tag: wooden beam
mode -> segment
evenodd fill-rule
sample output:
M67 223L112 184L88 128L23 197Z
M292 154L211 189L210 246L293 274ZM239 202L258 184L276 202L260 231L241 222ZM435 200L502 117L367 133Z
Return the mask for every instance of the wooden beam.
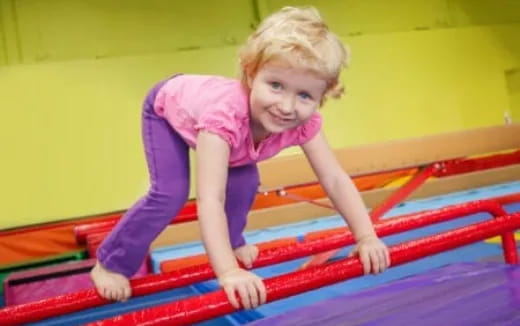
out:
M520 148L520 124L515 124L490 127L428 136L410 139L399 140L346 148L335 150L336 155L340 163L347 173L354 176L411 167L421 166L429 163ZM281 188L289 185L295 185L316 182L316 178L303 154L297 154L272 159L259 164L262 184L260 188L264 191Z

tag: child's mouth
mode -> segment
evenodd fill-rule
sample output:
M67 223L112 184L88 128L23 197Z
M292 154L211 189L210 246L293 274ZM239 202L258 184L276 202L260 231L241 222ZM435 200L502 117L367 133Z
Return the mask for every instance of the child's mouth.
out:
M274 122L278 124L279 124L285 125L289 123L294 119L284 118L283 118L277 115L270 112L269 113L269 114Z

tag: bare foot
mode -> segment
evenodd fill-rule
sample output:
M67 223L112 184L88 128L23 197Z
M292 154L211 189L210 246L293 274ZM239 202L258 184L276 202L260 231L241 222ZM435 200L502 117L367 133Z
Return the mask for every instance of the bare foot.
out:
M120 301L125 302L131 295L131 287L128 279L124 275L110 271L105 268L97 261L95 265L90 274L91 278L94 283L99 294L104 298L109 300Z

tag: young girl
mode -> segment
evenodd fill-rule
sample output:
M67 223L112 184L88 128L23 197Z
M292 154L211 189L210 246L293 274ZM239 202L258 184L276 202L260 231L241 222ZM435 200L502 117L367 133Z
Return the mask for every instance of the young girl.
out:
M200 228L203 242L216 276L233 306L239 308L238 295L243 308L253 308L266 301L266 292L263 282L258 276L238 266L237 259L249 268L257 257L257 247L246 244L242 235L247 217L259 185L259 179L256 162L272 157L286 147L297 145L301 146L319 180L335 206L348 223L357 241L356 251L359 255L366 273L378 273L386 269L390 263L387 248L376 235L361 198L351 180L337 162L321 130L322 119L317 110L328 97L338 97L342 90L339 84L339 74L346 61L347 53L342 43L327 27L314 8L300 9L287 7L269 16L250 37L240 54L241 81L213 76L191 75L176 75L156 85L148 95L144 103L142 131L151 183L150 191L128 211L98 250L98 262L90 274L100 295L108 299L125 301L131 294L128 278L134 274L146 256L150 243L170 222L187 200L190 186L188 150L196 148L197 203Z

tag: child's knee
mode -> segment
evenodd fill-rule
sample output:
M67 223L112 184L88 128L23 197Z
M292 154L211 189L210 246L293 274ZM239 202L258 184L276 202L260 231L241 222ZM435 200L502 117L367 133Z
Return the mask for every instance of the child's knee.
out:
M189 191L180 191L176 192L172 191L160 191L150 190L148 194L146 199L148 204L165 213L176 214L178 210L182 208L188 199Z

